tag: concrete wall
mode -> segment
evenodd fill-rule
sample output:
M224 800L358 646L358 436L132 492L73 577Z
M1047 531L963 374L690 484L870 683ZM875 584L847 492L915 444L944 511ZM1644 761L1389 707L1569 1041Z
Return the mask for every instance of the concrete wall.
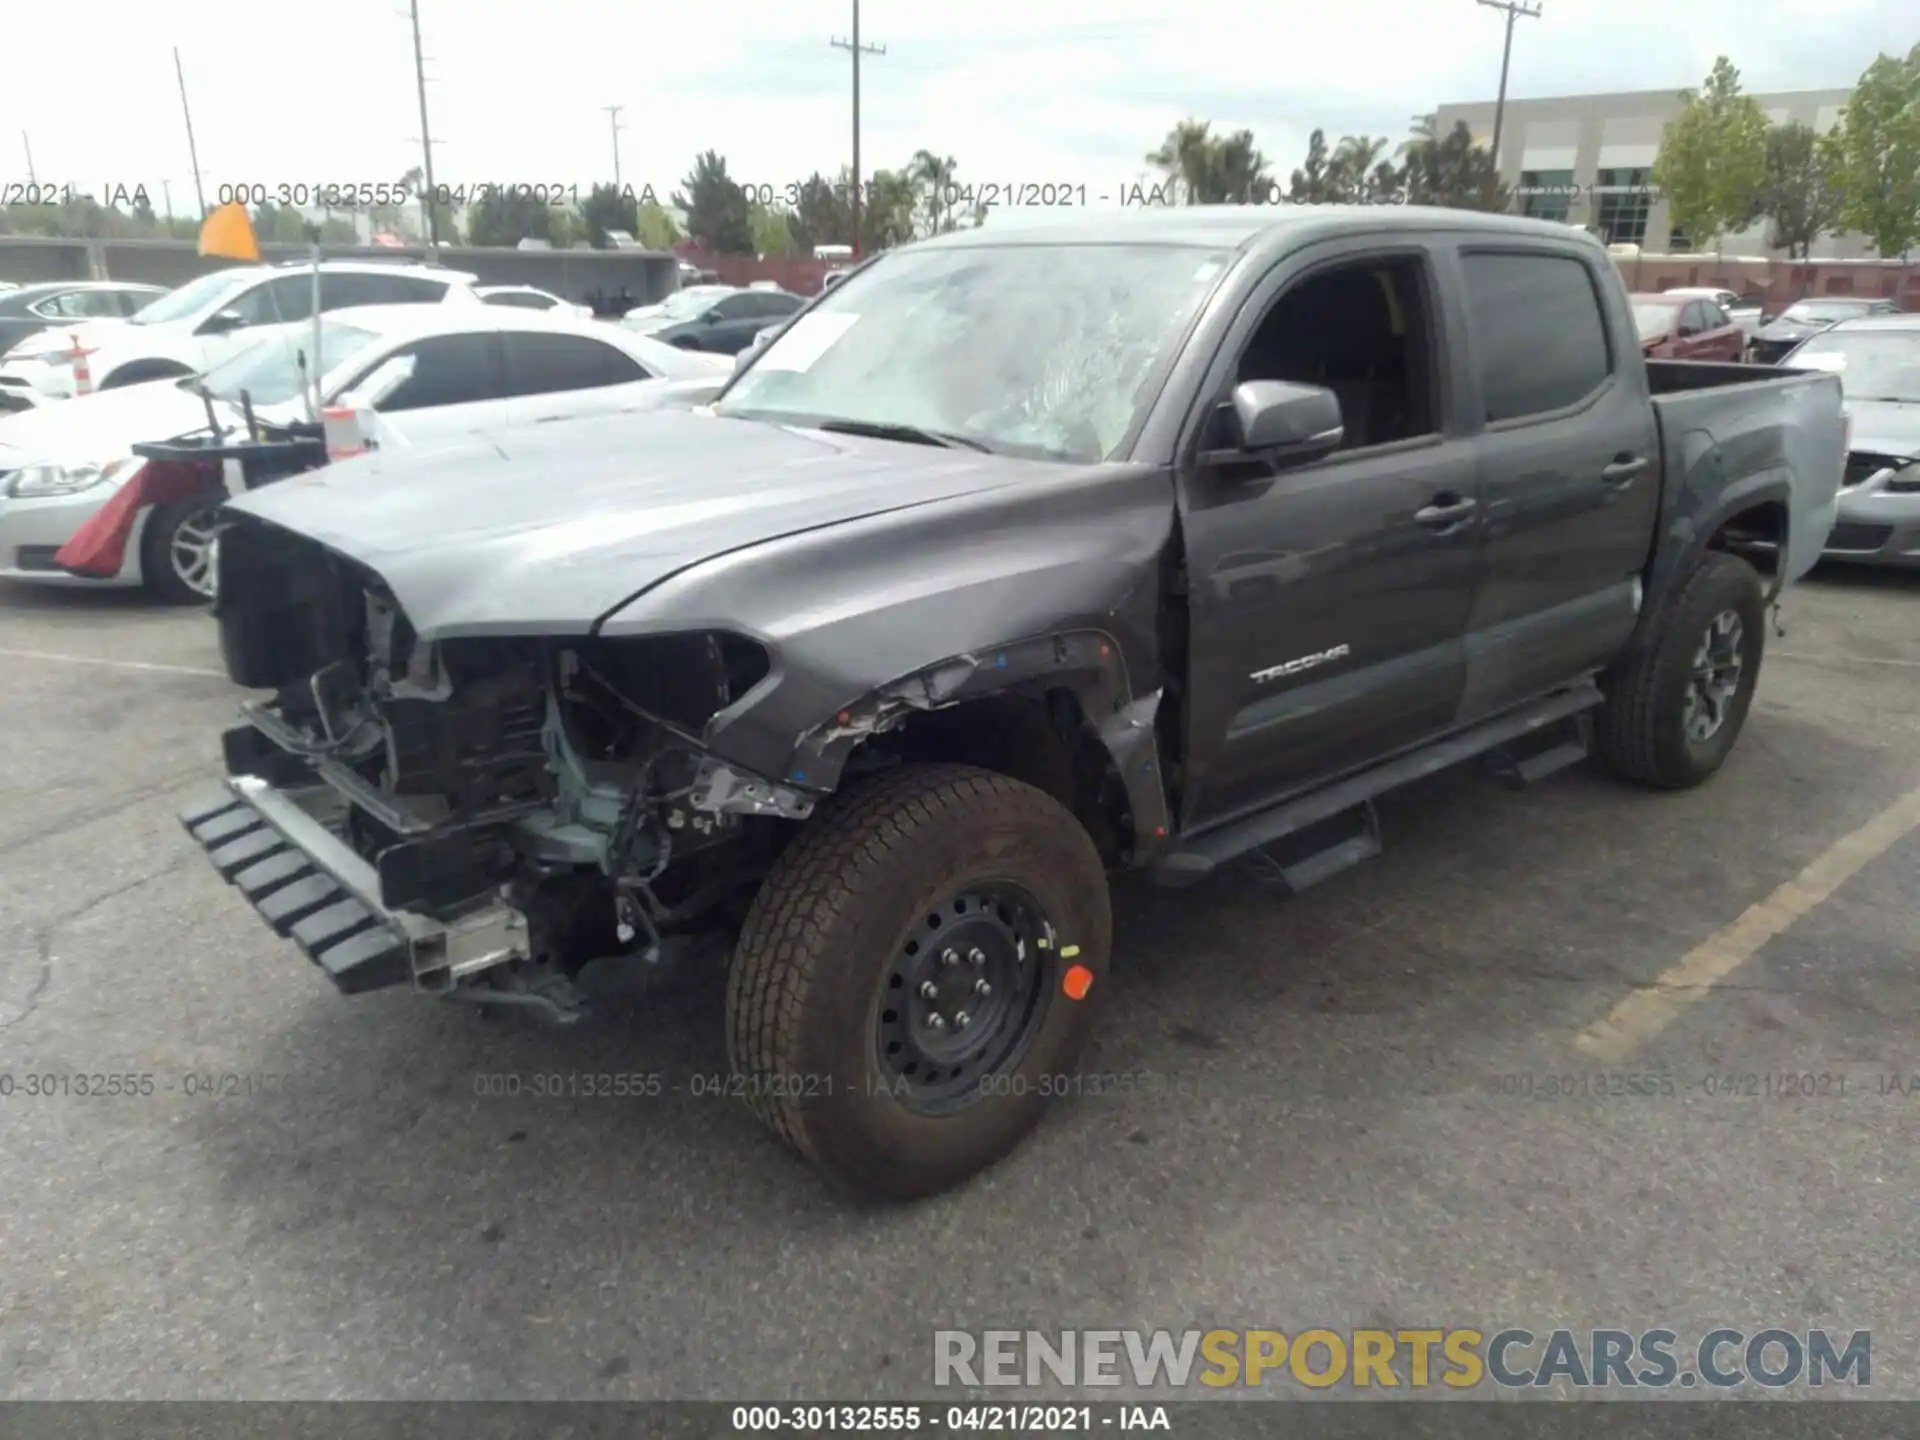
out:
M1600 169L1651 167L1665 126L1680 113L1682 106L1677 89L1534 99L1508 99L1503 120L1499 166L1503 181L1517 186L1523 171L1573 170L1577 190L1567 216L1568 222L1590 227L1598 222L1601 198L1595 191ZM1774 124L1794 119L1824 132L1836 125L1847 90L1786 92L1754 96ZM1490 143L1496 105L1488 100L1439 107L1436 128L1443 135L1462 120L1482 144ZM1672 238L1671 218L1665 198L1654 192L1641 245L1649 251L1668 251ZM1872 258L1872 246L1858 236L1824 237L1814 245L1814 260ZM1720 247L1726 254L1780 258L1784 255L1767 247L1764 223L1740 234L1724 237Z
M481 284L528 284L611 313L659 299L677 289L677 257L669 253L632 250L607 251L580 249L541 251L447 246L437 251L438 264L477 275ZM198 255L192 241L111 241L0 236L0 278L20 283L69 279L112 278L173 286L233 262ZM433 254L426 247L398 248L324 246L324 258L425 261ZM264 261L278 263L307 259L308 246L268 244L261 246Z

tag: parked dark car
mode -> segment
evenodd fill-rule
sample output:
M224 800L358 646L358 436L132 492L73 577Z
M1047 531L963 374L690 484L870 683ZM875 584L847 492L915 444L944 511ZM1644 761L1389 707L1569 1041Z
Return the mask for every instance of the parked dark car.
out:
M27 285L0 291L0 356L21 340L55 326L74 324L88 320L126 318L167 292L164 286L127 282L62 282Z
M881 255L822 297L742 367L706 413L633 414L502 432L475 446L385 452L228 503L215 608L229 677L260 696L222 742L229 779L181 817L220 875L347 994L395 986L572 1021L618 980L725 954L729 1083L780 1138L849 1190L905 1198L948 1188L1009 1152L1068 1083L1106 992L1114 926L1106 873L1127 868L1180 887L1256 855L1279 886L1296 891L1379 851L1375 797L1472 758L1518 787L1588 756L1639 784L1681 790L1716 774L1749 713L1773 597L1814 563L1831 520L1844 449L1835 376L1643 358L1626 293L1601 244L1561 224L1463 211L1206 206L961 231Z
M1649 358L1711 360L1735 362L1742 360L1747 344L1745 333L1712 300L1657 294L1633 294L1629 298L1644 354Z
M1818 297L1795 302L1757 330L1751 338L1750 356L1756 363L1777 364L1798 345L1836 323L1869 315L1899 313L1893 300L1848 297Z
M743 289L719 298L713 305L694 318L649 331L652 337L683 348L735 355L752 343L756 334L774 322L787 318L808 302L801 297L779 290Z

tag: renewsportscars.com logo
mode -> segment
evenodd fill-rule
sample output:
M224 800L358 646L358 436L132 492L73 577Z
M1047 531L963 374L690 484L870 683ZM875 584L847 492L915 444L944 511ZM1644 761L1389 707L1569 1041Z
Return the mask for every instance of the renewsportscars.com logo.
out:
M1415 1390L1548 1387L1649 1389L1823 1386L1831 1382L1871 1385L1871 1333L1775 1328L1711 1330L1689 1344L1671 1329L1556 1329L1542 1336L1518 1327L1488 1332L1469 1328L1305 1330L1291 1334L1275 1330L936 1331L934 1337L935 1386L1091 1386L1254 1388L1270 1384Z

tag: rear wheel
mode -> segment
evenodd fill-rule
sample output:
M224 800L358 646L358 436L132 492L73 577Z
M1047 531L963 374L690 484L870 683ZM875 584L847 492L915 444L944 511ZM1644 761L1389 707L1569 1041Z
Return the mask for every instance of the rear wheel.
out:
M1756 686L1764 648L1765 590L1763 579L1744 559L1710 551L1675 595L1651 643L1619 665L1606 681L1607 699L1597 726L1598 751L1604 761L1617 775L1659 788L1678 789L1699 784L1717 772L1732 749L1747 716Z
M207 604L214 594L214 545L219 497L184 501L158 506L149 517L142 543L142 574L145 585L158 598L170 604Z
M1112 930L1103 862L1076 817L1043 792L1004 776L966 766L903 766L824 807L767 876L742 931L728 988L729 1055L750 1105L771 1130L845 1190L903 1200L948 1189L1001 1158L1032 1130L1078 1059L1091 1025L1090 1002L1106 972Z

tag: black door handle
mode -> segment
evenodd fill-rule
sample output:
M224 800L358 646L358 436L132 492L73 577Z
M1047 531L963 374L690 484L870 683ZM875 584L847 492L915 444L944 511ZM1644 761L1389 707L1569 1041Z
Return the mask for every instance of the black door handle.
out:
M1418 523L1429 528L1444 529L1456 525L1468 517L1477 507L1477 502L1471 498L1457 499L1442 494L1432 503L1416 512L1413 518Z
M1603 468L1601 476L1606 485L1623 486L1630 483L1647 469L1649 462L1646 457L1622 455Z

